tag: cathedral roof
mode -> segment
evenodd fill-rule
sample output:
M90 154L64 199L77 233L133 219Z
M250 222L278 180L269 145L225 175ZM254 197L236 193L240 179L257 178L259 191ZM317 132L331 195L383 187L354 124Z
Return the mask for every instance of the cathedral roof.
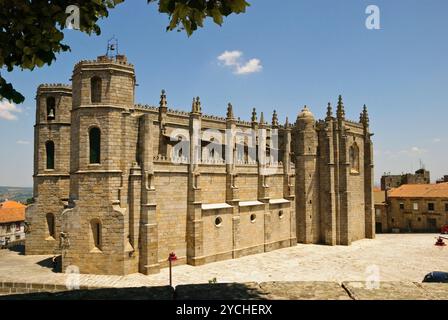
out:
M299 114L297 120L313 121L314 123L314 116L313 114L306 105L305 105L301 112Z

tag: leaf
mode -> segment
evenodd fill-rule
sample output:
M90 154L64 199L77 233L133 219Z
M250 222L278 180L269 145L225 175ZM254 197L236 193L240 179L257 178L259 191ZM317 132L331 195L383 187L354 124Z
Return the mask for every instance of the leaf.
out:
M36 65L37 66L40 68L44 66L45 62L38 58L36 58L35 57L34 62Z
M216 6L212 11L213 21L217 24L221 26L223 22L223 17L220 11Z
M31 55L33 52L31 48L29 47L24 47L23 50L24 54L29 55Z

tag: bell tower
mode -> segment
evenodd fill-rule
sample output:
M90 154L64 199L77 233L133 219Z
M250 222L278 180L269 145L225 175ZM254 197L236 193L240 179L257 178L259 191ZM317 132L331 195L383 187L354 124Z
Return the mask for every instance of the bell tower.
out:
M136 158L136 151L138 119L134 114L134 101L135 79L134 66L128 63L124 55L113 55L109 53L92 61L81 61L74 68L72 79L73 91L73 109L71 115L72 128L71 132L70 209L63 213L64 231L68 234L70 246L63 255L63 268L73 265L79 266L81 272L98 273L107 269L112 274L121 274L138 272L138 245L131 229L135 228L135 223L130 221L128 197L129 187L129 175Z
M43 84L38 87L36 99L36 121L34 129L34 204L27 209L27 220L29 227L26 250L26 254L56 254L59 247L60 214L67 203L69 191L70 143L71 120L70 115L72 104L72 93L71 86L59 84Z

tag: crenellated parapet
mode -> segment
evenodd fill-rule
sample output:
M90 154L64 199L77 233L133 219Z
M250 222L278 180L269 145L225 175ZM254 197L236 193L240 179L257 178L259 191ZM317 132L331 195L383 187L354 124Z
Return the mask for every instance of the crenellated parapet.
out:
M103 65L111 65L109 64L125 66L133 69L134 67L135 66L127 61L127 57L124 55L118 55L114 57L110 57L105 55L101 56L98 56L97 59L93 60L82 60L77 63L74 68L78 68L82 66L90 65L94 66Z
M41 84L38 86L38 90L47 90L45 89L52 90L56 89L67 90L71 90L72 88L72 86L68 84L64 84L60 83L51 84L45 83L46 84Z

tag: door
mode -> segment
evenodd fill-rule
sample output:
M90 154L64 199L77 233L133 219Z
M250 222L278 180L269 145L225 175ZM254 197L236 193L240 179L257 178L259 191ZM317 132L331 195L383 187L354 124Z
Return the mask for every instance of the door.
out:
M432 233L436 233L438 232L437 227L437 220L432 218L428 218L427 221L427 223L428 231Z
M382 223L378 222L377 221L375 225L376 227L376 233L382 233Z
M407 219L407 231L411 233L412 231L412 221L411 219Z

